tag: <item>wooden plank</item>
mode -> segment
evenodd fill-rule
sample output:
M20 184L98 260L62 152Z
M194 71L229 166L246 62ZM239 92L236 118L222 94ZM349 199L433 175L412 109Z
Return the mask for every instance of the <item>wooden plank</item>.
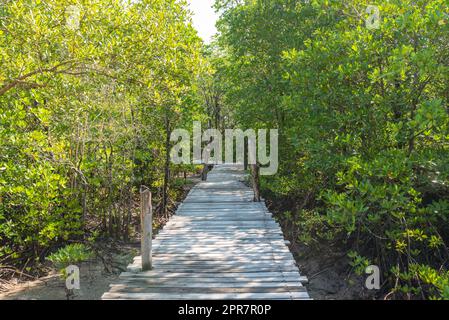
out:
M247 202L231 203L227 202L219 203L220 202L212 203L204 203L184 202L183 207L182 205L181 210L191 209L196 209L200 210L202 209L206 211L216 211L214 210L223 211L227 211L231 210L238 211L246 209L249 210L259 210L263 209L259 205L252 202Z
M260 227L259 229L255 226L190 226L186 227L180 226L169 226L162 229L165 231L174 230L176 230L172 232L177 232L178 230L183 231L195 231L199 232L218 231L240 231L245 232L258 231L262 229ZM269 230L275 232L281 232L280 228L278 227L263 227L264 231Z
M199 241L198 243L189 243L189 242L177 244L176 242L167 242L164 240L153 245L153 249L159 248L162 249L164 248L171 249L181 248L186 249L205 249L210 250L214 248L220 251L215 252L219 254L220 253L225 254L228 252L222 252L230 248L242 254L248 253L253 255L257 253L252 251L245 252L246 248L251 249L270 249L274 255L279 248L281 254L289 253L288 247L282 242L278 241L274 243L262 241L242 241L233 243L231 242L218 241L213 243L203 243ZM164 254L162 251L157 254ZM214 252L210 252L212 255Z
M158 260L158 264L154 263L154 269L160 270L161 269L167 269L171 268L175 269L182 268L188 269L197 268L197 269L204 268L209 269L225 267L227 268L231 267L240 268L255 269L256 267L265 268L269 268L277 270L280 270L280 268L296 268L296 261L289 259L282 260L264 260L247 262L235 261L216 261L212 260L206 261L202 260L198 261L194 261L182 260L178 261L174 260ZM141 260L136 258L130 266L140 265Z
M237 293L290 293L291 291L298 292L307 292L301 285L291 286L277 286L273 285L272 287L253 287L249 286L239 287L232 286L226 287L205 286L201 287L175 286L174 287L158 286L153 287L140 285L136 286L130 285L126 286L120 285L113 285L110 290L111 293L151 293L168 294L172 293L176 294L184 292L188 294L209 294L224 293L228 294Z
M129 272L122 273L123 276L130 275L144 277L168 277L166 278L175 277L185 277L194 278L211 277L209 276L224 278L234 278L238 277L255 278L278 276L289 277L299 275L298 271L291 271L283 272L279 271L263 272L249 272L237 273L229 272L225 273L209 274L199 274L184 272L169 272L158 270L153 270L151 271L141 272L137 274Z
M154 299L163 300L231 300L261 300L272 299L274 300L279 299L283 300L298 299L309 299L309 295L305 292L290 292L286 293L219 293L211 294L191 293L193 294L185 293L167 293L163 294L159 293L105 293L101 298L105 300L120 300L124 299L141 300L150 300Z
M166 239L157 239L153 241L153 245L168 245L166 246L175 245L179 246L202 245L214 245L218 246L227 245L259 245L257 244L265 245L269 245L284 246L287 242L284 240L270 240L263 238L253 239L229 240L214 240L200 239L196 239L181 241Z
M161 245L153 247L153 254L162 253L203 253L236 253L244 252L251 253L264 253L269 252L273 253L278 252L288 253L289 251L286 246L268 245L243 245L219 246L212 245L172 246L166 246Z
M257 261L252 257L250 258L241 258L226 260L214 260L210 259L206 260L201 258L197 259L183 258L185 259L161 258L153 258L154 263L159 266L170 263L174 264L185 265L189 264L193 265L202 263L211 265L212 264L226 265L247 264L255 264L259 265L263 263L280 264L285 263L283 264L295 265L295 261L288 257L281 258L275 259L261 259ZM139 264L141 260L137 258L133 260L133 264Z
M240 258L255 259L259 257L262 259L259 252L242 252L236 254L229 252L214 252L202 253L200 256L196 253L188 253L184 252L178 253L172 253L160 252L154 255L155 259L164 257L172 259L181 258L211 259L227 260L235 257L236 259ZM275 251L270 254L270 258L289 258L293 260L293 255L287 250L280 252Z
M208 267L201 268L197 267L179 266L174 265L166 268L162 267L158 267L157 270L164 272L174 272L178 271L183 272L191 272L208 273L225 272L230 273L245 272L243 273L253 272L257 273L258 272L300 272L296 266L272 266L264 267L258 266L254 267L250 266L234 267L233 266L227 267L226 266ZM137 264L128 266L128 270L140 270L140 263L138 266Z
M191 208L193 209L183 209L177 212L172 218L174 219L178 217L182 218L185 217L193 217L191 218L197 217L201 218L202 217L232 217L236 218L243 217L263 217L268 219L272 219L272 213L259 210L255 209L245 210L241 209L239 210L233 209L235 210L214 209L202 210ZM237 210L238 216L236 213Z
M199 255L211 253L215 253L222 254L231 253L235 255L238 255L243 252L262 254L269 254L282 253L286 254L289 252L287 248L281 248L265 247L259 248L255 247L251 248L244 248L243 246L237 247L230 246L228 247L208 247L204 246L194 247L184 247L168 246L164 247L160 246L161 247L153 247L153 254L156 255L165 253L170 254L182 254L182 253Z
M199 222L191 221L184 222L182 221L172 222L165 225L163 229L166 230L174 228L188 228L192 228L213 229L219 228L228 229L237 229L241 228L250 229L280 229L279 224L273 221L230 221L222 220L213 222L205 221L207 222L197 221Z
M243 277L228 278L220 277L207 277L197 278L185 277L163 278L155 278L128 276L120 276L120 283L131 283L135 282L144 283L149 285L156 284L169 284L173 283L180 284L198 284L210 286L212 282L213 283L218 285L232 283L237 285L240 284L254 284L275 283L279 282L294 283L302 283L307 282L307 278L299 276L291 277L284 277L280 276L274 277L247 278Z
M133 280L124 280L119 283L121 284L112 284L111 287L121 288L125 289L128 287L164 288L168 287L169 288L211 288L211 282L200 282L172 281L162 281L158 282L154 281L150 281L145 279L135 279ZM302 286L301 282L291 281L289 282L281 280L273 281L263 281L265 282L257 281L231 282L216 282L216 279L214 279L213 286L215 288L243 288L247 287L256 288L274 288L279 287L286 288L301 288Z
M182 232L182 230L178 230L175 235L167 231L161 230L161 232L157 234L156 238L163 237L169 237L173 239L177 238L188 237L189 234L193 237L200 237L198 238L205 237L216 238L220 237L222 238L239 237L243 238L244 237L248 238L259 237L274 237L283 238L283 233L276 231L272 232L272 231L249 232L247 233L239 231L225 232L215 232L209 231L211 232L197 233L191 234L186 232Z
M180 244L158 243L153 245L153 249L154 253L163 251L167 250L167 253L173 252L178 249L183 250L198 250L195 252L200 252L216 250L220 252L231 250L234 252L243 252L247 250L255 251L260 252L275 252L278 250L282 252L289 252L285 244L279 244L261 243L263 242L256 243L252 243L222 243L212 244L214 243L206 244L199 243L195 244L194 243L188 244Z
M162 240L166 239L174 241L181 242L184 240L196 240L196 239L200 240L205 239L205 240L209 239L213 241L214 240L227 239L239 240L254 239L278 240L284 240L283 236L279 234L274 234L270 233L266 234L247 234L243 233L239 235L228 235L222 234L212 235L194 234L190 236L185 235L183 236L178 234L176 237L168 233L163 234L159 233L157 236L157 240Z
M232 235L241 235L245 236L258 235L265 235L269 234L276 235L284 235L280 229L267 229L263 230L259 229L248 229L244 230L204 230L203 233L195 233L202 236L207 235L223 235L227 236ZM170 232L164 229L157 234L169 234L173 236L192 234L183 229L177 230L175 234L173 231Z
M172 248L169 249L165 248L155 248L153 252L154 254L165 253L190 253L194 254L215 253L231 253L238 254L243 251L248 252L262 254L271 254L276 252L289 253L288 249L285 248L277 250L274 250L270 248L264 249L259 249L255 248L247 249L239 248L241 249L229 248L192 248L194 249Z
M201 286L208 286L206 287L228 285L243 286L272 286L273 283L288 283L303 284L307 283L307 278L301 276L297 277L284 278L282 277L258 278L239 278L235 279L229 278L173 278L142 278L126 277L120 278L119 284L127 284L138 283L144 286L182 286L184 285L189 286L193 285L198 287Z
M192 212L197 209L199 213L210 212L224 212L222 213L231 212L235 212L236 209L243 212L254 213L265 213L267 209L256 203L249 202L247 203L230 204L226 203L222 204L217 204L209 203L211 204L195 203L191 203L185 202L177 209L178 213L180 211Z
M242 253L238 255L226 254L204 254L200 255L192 254L186 254L182 253L178 254L166 254L162 253L153 256L153 260L175 260L184 261L182 260L203 261L215 260L218 261L226 261L230 260L234 261L261 260L293 260L293 256L289 253L275 253L268 255L263 255L262 257L259 253L254 254L250 253L248 254ZM140 260L140 256L138 256L133 259L136 260Z
M219 222L226 221L233 222L256 221L254 222L270 221L271 217L270 216L254 215L253 217L246 215L236 217L235 215L223 216L218 215L210 216L203 215L201 216L176 216L172 217L172 222L182 222L195 223L200 221L205 222L215 222L215 221Z
M200 227L205 228L228 227L259 227L264 228L271 227L275 228L280 226L278 224L272 221L251 221L253 220L247 221L242 220L238 221L217 220L212 222L208 221L174 221L170 222L165 225L164 229L171 228L193 228Z
M204 273L223 272L234 273L243 272L247 273L252 272L299 272L298 266L294 265L270 265L266 266L260 265L236 265L208 266L206 265L202 266L192 265L194 266L173 264L171 265L167 265L155 266L154 269L164 272L193 272ZM128 266L129 270L141 269L140 263L135 263Z
M224 212L210 212L208 211L203 214L198 213L200 212L193 213L184 211L176 214L171 219L168 223L179 222L185 222L198 223L202 222L207 223L216 219L216 223L221 223L227 221L239 222L252 221L260 223L263 222L272 223L276 224L277 222L273 220L272 214L268 213L249 213L239 212L238 215L236 213Z
M275 237L268 238L262 235L261 236L249 237L250 236L237 238L231 237L206 237L201 235L194 237L183 237L185 238L177 237L156 237L153 241L153 243L174 243L178 244L195 243L210 243L214 244L219 243L246 243L244 244L253 243L270 243L274 244L285 245L288 241L279 236Z

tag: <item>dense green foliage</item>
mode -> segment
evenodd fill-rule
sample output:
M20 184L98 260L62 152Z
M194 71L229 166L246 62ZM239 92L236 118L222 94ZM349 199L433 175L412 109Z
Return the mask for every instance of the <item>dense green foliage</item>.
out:
M85 245L78 243L74 244L71 244L64 247L53 253L47 257L47 260L51 261L56 267L58 269L64 274L65 268L71 265L75 265L85 261L93 257L92 252Z
M380 265L384 278L383 292L395 297L449 298L448 250L449 232L449 68L449 6L446 0L334 1L300 1L278 0L230 1L216 1L216 7L221 11L219 47L224 53L217 68L227 82L224 103L234 109L236 121L242 128L274 127L280 130L280 170L278 175L265 178L263 187L267 195L291 205L283 218L301 240L311 244L327 239L350 248L354 266L361 271L369 264ZM378 5L381 14L380 29L366 28L367 5Z
M143 184L152 188L156 211L164 216L185 181L176 177L177 173L195 168L169 165L170 133L176 128L189 128L194 120L202 121L205 127L228 128L234 124L242 129L279 128L280 169L277 175L262 178L262 187L266 197L284 204L280 218L296 239L307 244L337 243L348 253L353 269L361 274L369 264L379 265L383 275L382 295L395 298L449 298L449 5L446 0L392 0L386 1L348 0L216 0L216 7L221 14L218 40L206 51L192 26L185 0L0 0L0 264L30 265L69 240L91 240L101 235L129 240L138 187ZM68 246L49 257L55 262L87 257L83 247ZM377 5L381 15L379 28L367 28L368 5Z
M201 42L190 23L190 16L184 1L60 0L1 0L0 7L0 262L29 265L37 258L43 259L51 247L72 239L82 239L90 235L104 235L127 239L130 232L132 215L136 210L134 200L140 183L152 187L156 209L163 214L170 203L167 198L177 190L169 188L173 175L166 160L168 152L166 137L173 128L191 122L192 117L201 119L202 111L196 98L194 81L202 67Z

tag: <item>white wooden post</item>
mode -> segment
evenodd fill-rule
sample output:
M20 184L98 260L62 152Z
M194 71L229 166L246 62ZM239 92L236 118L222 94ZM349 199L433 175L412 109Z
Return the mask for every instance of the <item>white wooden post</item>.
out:
M147 271L152 269L152 196L150 190L146 187L142 186L140 191L141 199L141 257L142 271Z

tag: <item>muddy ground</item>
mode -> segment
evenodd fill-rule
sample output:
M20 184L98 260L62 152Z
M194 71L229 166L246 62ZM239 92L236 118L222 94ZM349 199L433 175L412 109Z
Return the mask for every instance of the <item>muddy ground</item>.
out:
M357 275L353 271L350 266L347 253L338 248L330 248L318 245L310 247L299 244L291 245L291 250L299 267L301 274L307 277L309 281L306 287L311 297L317 300L366 300L375 299L376 291L370 291L365 288L365 278Z

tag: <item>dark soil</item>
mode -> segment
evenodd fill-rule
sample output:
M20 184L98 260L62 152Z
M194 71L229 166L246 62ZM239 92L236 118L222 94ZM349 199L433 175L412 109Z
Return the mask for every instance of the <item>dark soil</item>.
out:
M317 300L359 300L374 299L375 292L369 291L364 287L365 278L356 275L352 272L346 252L340 248L328 247L321 245L310 247L299 244L291 245L291 250L303 276L307 276L309 281L306 287L311 297Z

